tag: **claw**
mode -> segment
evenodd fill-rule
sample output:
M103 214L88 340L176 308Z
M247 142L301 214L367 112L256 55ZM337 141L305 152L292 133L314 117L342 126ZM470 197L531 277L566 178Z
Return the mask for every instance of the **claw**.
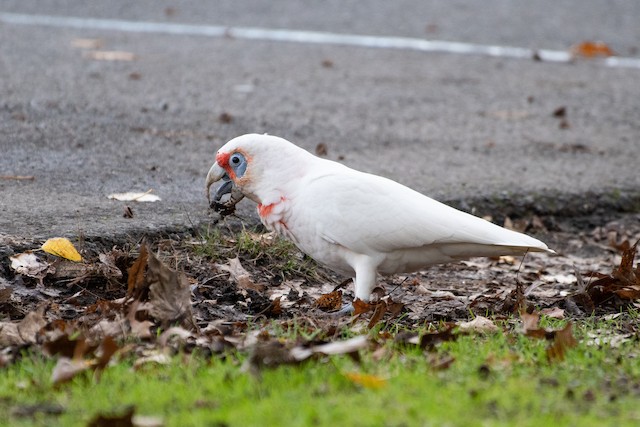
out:
M339 310L335 312L331 313L331 316L336 317L350 316L354 314L355 310L355 309L352 303L348 303L350 304L343 305L343 307Z

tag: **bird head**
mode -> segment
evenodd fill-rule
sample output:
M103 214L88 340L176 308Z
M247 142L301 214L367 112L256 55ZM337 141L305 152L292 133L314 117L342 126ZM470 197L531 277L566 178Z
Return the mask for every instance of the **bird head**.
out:
M295 185L295 179L300 177L306 169L308 162L316 157L283 138L267 135L247 134L232 139L220 148L216 154L216 160L209 170L206 179L207 196L213 183L223 180L222 185L217 189L210 206L218 211L236 204L244 195L257 203L267 205L279 200L289 190ZM231 194L231 200L225 204L219 203L226 194Z

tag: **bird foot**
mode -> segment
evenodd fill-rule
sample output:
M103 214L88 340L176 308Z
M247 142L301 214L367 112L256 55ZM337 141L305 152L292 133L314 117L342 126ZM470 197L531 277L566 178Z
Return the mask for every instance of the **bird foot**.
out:
M343 306L340 310L330 313L332 317L337 317L350 316L354 314L355 310L355 309L352 303L348 303L350 304L343 305Z

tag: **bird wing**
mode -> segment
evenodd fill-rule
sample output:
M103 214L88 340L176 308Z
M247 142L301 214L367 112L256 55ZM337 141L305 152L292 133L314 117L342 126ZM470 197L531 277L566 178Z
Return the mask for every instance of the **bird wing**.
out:
M316 223L315 230L326 240L343 246L358 253L390 252L433 245L488 245L529 248L543 251L548 249L544 243L526 235L505 229L482 219L445 205L394 181L378 176L361 172L345 167L328 166L327 170L313 173L304 181L296 208L310 222Z

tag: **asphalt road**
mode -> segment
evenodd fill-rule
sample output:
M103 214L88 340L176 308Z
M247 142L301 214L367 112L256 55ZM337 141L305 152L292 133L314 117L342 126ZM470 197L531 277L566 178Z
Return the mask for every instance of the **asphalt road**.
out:
M310 150L325 143L330 157L354 167L388 176L434 197L471 208L495 197L534 206L538 211L556 213L582 206L630 210L638 209L640 130L640 67L606 67L601 60L585 60L563 63L449 53L288 42L92 28L8 23L0 20L0 176L0 235L39 240L54 236L112 237L196 226L211 222L204 194L204 178L217 148L230 138L247 132L266 132L287 138ZM107 19L140 22L298 30L363 35L392 36L563 51L584 40L602 40L621 56L638 59L640 46L640 3L633 1L492 1L479 2L373 1L271 2L111 1L107 2L2 0L0 13ZM78 47L78 39L98 39L100 50L130 52L134 60L103 61L91 56L92 48ZM107 199L109 193L151 190L163 199L155 203L126 203ZM123 218L125 204L133 208L134 218ZM503 205L488 203L481 210L500 210ZM15 180L11 176L32 176L33 180ZM250 202L243 202L243 213L251 210Z

